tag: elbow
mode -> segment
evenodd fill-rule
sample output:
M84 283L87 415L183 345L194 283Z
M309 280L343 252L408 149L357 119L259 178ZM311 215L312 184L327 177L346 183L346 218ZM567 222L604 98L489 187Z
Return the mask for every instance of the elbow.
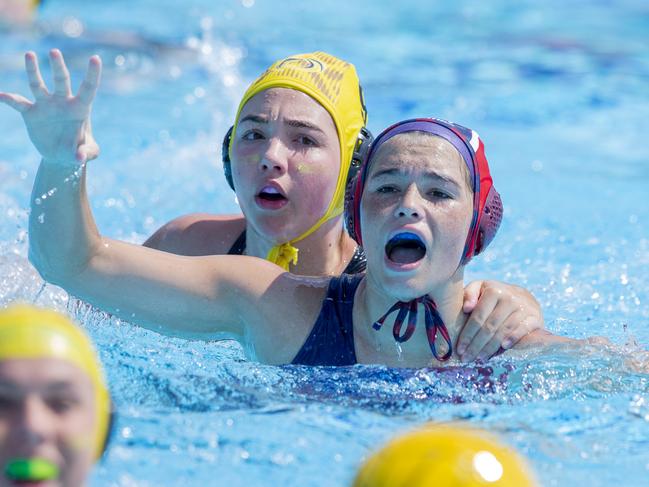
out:
M64 286L65 277L65 272L62 272L61 266L51 265L51 263L39 253L30 246L28 257L29 261L44 281L62 287Z
M42 279L47 282L66 289L72 285L82 275L89 265L90 259L78 260L75 262L62 256L51 255L46 252L39 251L38 247L30 244L28 254L28 258L31 264L39 274Z

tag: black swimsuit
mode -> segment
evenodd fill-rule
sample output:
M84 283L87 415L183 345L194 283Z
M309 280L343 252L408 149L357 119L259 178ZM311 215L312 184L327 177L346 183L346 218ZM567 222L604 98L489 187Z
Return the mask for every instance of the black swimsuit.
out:
M353 331L353 309L355 293L365 274L357 274L353 275L344 274L331 279L318 316L307 338L291 363L295 365L324 366L349 366L357 364ZM489 358L502 354L506 350L500 349Z
M349 366L357 363L355 352L353 332L353 312L354 296L357 288L364 276L359 274L353 275L342 274L341 276L332 278L329 284L326 297L323 301L321 309L314 325L305 342L291 363L297 365L322 366Z
M366 267L366 257L362 248L358 245L349 263L343 272L345 274L357 274L365 271ZM246 231L244 230L239 236L228 251L228 255L243 255L246 248Z

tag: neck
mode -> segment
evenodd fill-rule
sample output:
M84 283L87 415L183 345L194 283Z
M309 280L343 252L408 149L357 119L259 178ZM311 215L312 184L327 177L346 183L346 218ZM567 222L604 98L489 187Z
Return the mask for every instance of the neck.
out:
M293 244L299 251L297 265L291 266L290 271L295 274L302 275L313 275L317 276L324 275L332 276L341 274L349 262L357 245L344 230L341 216L329 220L322 225L314 232L307 237ZM266 258L270 249L278 243L258 234L248 222L246 228L246 255Z
M442 364L433 357L427 337L425 325L425 314L423 305L418 305L417 324L415 331L410 339L402 343L397 343L393 336L393 325L397 312L390 314L379 331L372 327L373 323L385 314L398 299L384 292L369 274L359 286L356 296L354 310L354 333L359 362L379 363L397 367L419 367ZM453 345L457 343L457 338L465 321L465 317L462 311L463 297L463 271L459 268L450 280L427 293L435 303L438 311L450 335ZM436 342L438 353L446 350L444 342L439 333ZM405 333L407 322L403 323L401 334ZM454 349L452 357L457 357ZM413 296L414 300L420 296Z

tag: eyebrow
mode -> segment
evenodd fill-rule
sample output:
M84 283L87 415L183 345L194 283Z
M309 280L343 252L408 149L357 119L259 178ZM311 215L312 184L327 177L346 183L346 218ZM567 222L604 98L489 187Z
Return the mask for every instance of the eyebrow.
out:
M287 119L282 122L289 126L296 128L303 128L319 132L324 133L322 129L316 125L310 122L302 120L296 119ZM239 124L246 122L250 122L262 124L268 124L269 122L267 116L258 115L254 115L250 114L252 115L247 115L240 120Z
M251 122L263 124L267 124L269 120L265 117L258 115L247 115L240 120L239 119L239 124L249 121Z
M67 381L59 381L48 384L45 389L49 392L70 391L75 390L75 386L71 383Z
M423 178L441 180L448 183L453 185L458 186L458 183L454 180L448 177L433 171L428 171L423 174ZM385 176L397 176L406 175L405 171L403 171L397 168L392 168L379 171L370 177L373 179Z
M306 121L300 120L285 120L285 124L296 128L303 128L316 131L319 132L324 133L321 128L314 124Z
M16 385L14 383L5 381L4 380L0 380L0 391L3 390L8 390L12 391L16 389Z
M64 380L53 382L46 385L44 389L49 392L54 392L75 390L75 385L69 382ZM0 379L0 390L8 390L12 391L20 388L21 386L13 382Z

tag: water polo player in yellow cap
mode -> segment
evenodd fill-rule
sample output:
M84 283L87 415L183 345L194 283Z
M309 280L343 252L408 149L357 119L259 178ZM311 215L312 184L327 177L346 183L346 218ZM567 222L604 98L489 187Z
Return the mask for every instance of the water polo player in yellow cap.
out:
M351 166L357 166L361 154L367 149L370 135L365 128L366 114L358 78L353 65L323 52L316 52L286 57L274 63L247 89L239 105L234 123L223 143L224 166L228 182L236 191L244 216L228 217L189 215L176 220L159 230L144 245L185 255L246 254L266 258L284 268L301 274L330 275L361 270L364 263L360 249L356 252L356 244L344 234L341 218L345 188Z
M352 65L330 55L319 52L292 56L276 62L251 85L242 99L230 137L224 143L224 161L245 216L223 217L196 215L184 217L161 229L147 242L147 246L183 255L244 254L268 259L299 275L334 275L364 270L364 258L361 250L345 231L341 214L345 187L354 155L364 151L362 128L365 122L365 111L357 75ZM45 158L70 158L85 162L98 156L98 148L90 130L90 110L100 77L100 60L94 56L78 96L72 97L69 75L60 51L52 50L50 57L55 77L54 96L50 95L40 75L35 54L26 54L27 71L36 103L32 103L20 96L0 93L0 100L14 107L23 114L35 144ZM471 312L460 335L457 350L466 360L491 356L501 345L506 349L530 331L543 325L540 309L533 297L524 289L495 282L475 282L466 287L465 311ZM61 121L71 119L75 122L65 125L65 137L51 131ZM78 193L88 221L93 225L84 190ZM80 188L85 188L85 169L81 169ZM68 100L65 104L57 104L62 95Z
M400 436L389 443L369 458L359 471L352 487L534 487L538 485L534 479L531 470L522 457L512 449L502 444L489 433L466 426L454 425L430 425L416 431Z
M0 486L34 485L43 486L83 486L93 464L103 453L107 440L110 424L110 398L100 364L90 341L81 330L61 314L24 305L15 305L0 311Z

